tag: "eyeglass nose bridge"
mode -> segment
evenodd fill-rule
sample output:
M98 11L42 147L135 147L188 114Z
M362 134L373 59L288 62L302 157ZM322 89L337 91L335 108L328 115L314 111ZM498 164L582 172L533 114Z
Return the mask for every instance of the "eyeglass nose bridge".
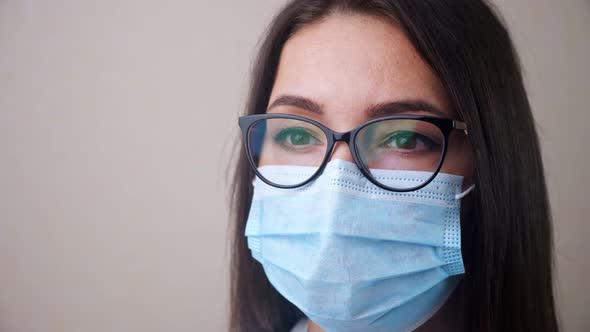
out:
M345 142L350 143L351 133L352 132L347 132L343 133L333 132L334 142L338 142L341 141Z
M332 132L333 141L331 147L329 154L326 161L323 163L326 164L332 158L335 152L336 148L336 142L345 142L348 148L351 155L352 159L351 161L358 165L357 167L361 168L357 160L355 149L352 145L353 144L352 139L352 132L338 133L340 132Z

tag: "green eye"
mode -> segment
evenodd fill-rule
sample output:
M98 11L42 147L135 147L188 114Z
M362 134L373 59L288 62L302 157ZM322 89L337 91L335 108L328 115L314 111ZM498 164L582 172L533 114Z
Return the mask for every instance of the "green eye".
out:
M382 142L380 146L387 149L398 150L403 150L409 152L421 152L428 151L434 149L438 149L439 145L432 139L423 135L419 134L414 131L395 131L386 137Z
M294 127L292 128L287 128L282 130L274 137L274 141L282 146L295 149L299 148L299 149L307 146L312 145L320 144L321 142L305 128Z
M309 134L302 130L292 130L287 137L291 144L296 145L303 145L310 144L312 140L312 138Z
M388 137L384 143L390 147L401 149L415 149L417 144L417 138L415 133L410 131L397 131Z

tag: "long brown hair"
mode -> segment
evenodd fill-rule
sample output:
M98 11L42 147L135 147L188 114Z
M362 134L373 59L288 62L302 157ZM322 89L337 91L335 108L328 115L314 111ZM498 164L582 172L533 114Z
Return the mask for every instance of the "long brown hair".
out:
M464 327L468 331L558 331L553 296L552 227L538 139L522 77L519 61L506 28L489 4L478 0L296 0L288 3L273 20L267 31L256 60L245 114L264 113L268 103L283 46L290 36L303 26L336 12L353 12L384 17L404 30L413 45L438 76L446 90L450 104L469 127L469 136L474 152L476 190L473 195L469 212L462 211L462 248L466 273L459 288L464 304ZM248 248L244 232L252 196L252 173L241 150L234 176L232 201L231 302L230 331L288 331L303 314L276 291L268 281L260 264L253 259Z

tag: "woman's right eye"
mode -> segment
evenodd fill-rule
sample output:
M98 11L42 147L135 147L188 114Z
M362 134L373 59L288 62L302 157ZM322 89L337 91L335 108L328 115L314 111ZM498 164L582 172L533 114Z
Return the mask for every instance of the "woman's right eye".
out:
M287 128L283 129L277 133L274 137L274 142L288 149L299 150L306 148L312 145L318 145L323 143L318 139L307 129L299 127L294 127L292 128Z

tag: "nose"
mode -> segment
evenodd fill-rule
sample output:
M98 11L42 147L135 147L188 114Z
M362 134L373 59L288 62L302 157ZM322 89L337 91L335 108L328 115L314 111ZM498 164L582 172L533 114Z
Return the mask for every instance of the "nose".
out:
M340 141L335 143L332 153L330 157L329 161L336 159L339 159L351 162L354 162L350 149L346 142Z

